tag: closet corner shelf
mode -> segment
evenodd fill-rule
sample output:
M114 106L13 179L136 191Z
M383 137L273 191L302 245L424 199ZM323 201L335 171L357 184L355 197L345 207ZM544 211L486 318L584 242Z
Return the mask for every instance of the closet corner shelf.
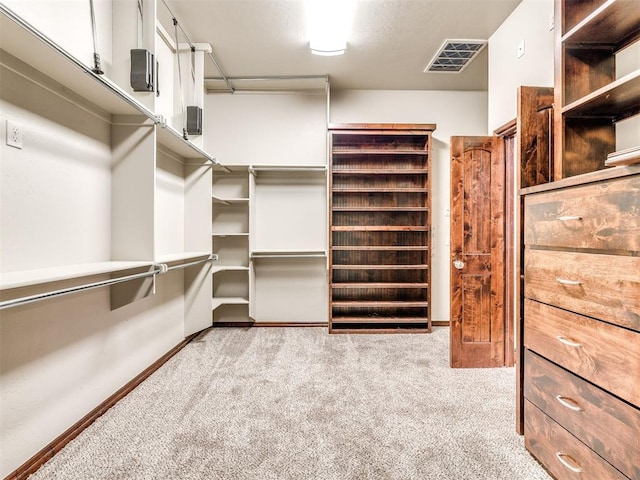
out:
M0 274L0 290L6 290L23 287L32 286L48 283L82 278L97 275L116 273L134 269L150 267L154 266L153 262L139 261L110 261L108 262L100 262L68 265L55 267L9 272Z
M214 297L212 300L212 311L214 311L218 308L224 305L248 305L249 303L248 299L241 297Z
M629 2L625 0L608 0L565 34L562 38L562 42L566 45L594 44L613 45L618 46L627 44L640 34L638 27L640 20L640 9L629 8Z
M287 258L326 258L328 253L324 250L265 250L261 251L252 251L250 255L250 259Z
M563 107L562 112L566 118L579 117L609 117L619 121L634 115L640 112L640 107L638 104L637 99L640 94L640 69L626 75L619 79Z
M211 235L214 237L223 237L221 238L228 237L248 237L250 233L246 232L215 232Z
M241 205L249 203L249 198L225 198L214 195L212 196L213 203L221 205Z
M244 271L248 272L249 271L249 267L245 266L239 266L231 265L223 266L217 265L212 268L212 272L213 274L221 272L232 271Z

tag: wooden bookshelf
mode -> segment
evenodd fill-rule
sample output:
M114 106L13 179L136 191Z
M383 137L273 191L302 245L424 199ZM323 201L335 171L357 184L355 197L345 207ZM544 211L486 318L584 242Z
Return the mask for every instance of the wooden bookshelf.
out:
M372 124L342 125L330 126L331 147L330 194L330 310L329 329L331 333L347 332L372 333L401 332L431 332L430 306L430 164L431 136L435 125Z

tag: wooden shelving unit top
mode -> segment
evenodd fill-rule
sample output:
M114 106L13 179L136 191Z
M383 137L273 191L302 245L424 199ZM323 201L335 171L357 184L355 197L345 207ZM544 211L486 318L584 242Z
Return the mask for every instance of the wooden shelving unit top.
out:
M332 211L360 212L383 212L387 211L392 212L424 212L428 211L428 207L372 207L362 206L344 207L340 206L338 207L332 207Z
M398 308L396 307L407 308L423 308L428 307L428 301L375 301L355 300L350 301L333 301L333 307L371 307L380 308L391 307Z
M396 170L388 169L366 169L334 169L332 173L335 175L352 175L356 174L361 175L406 175L427 174L429 170L425 169L394 169Z
M331 267L335 270L428 270L429 265L425 264L407 265L385 264L361 265L352 265L354 264L346 265L335 264Z
M400 289L407 288L428 288L428 283L397 283L387 282L377 283L373 282L353 283L338 283L334 282L332 285L332 288L337 289L344 289L355 288L359 289L366 288L396 288Z
M423 156L428 155L426 151L419 150L399 149L387 149L365 148L341 148L333 150L333 155L339 156L344 155L383 155L381 156L390 155L419 155Z
M562 42L567 45L613 45L616 51L619 46L628 44L640 36L640 30L638 26L640 22L640 9L636 1L622 0L608 0L562 36Z
M332 226L331 230L336 232L341 231L352 231L354 232L359 231L363 232L370 231L368 232L380 231L378 232L387 231L404 231L408 232L413 231L421 231L425 232L429 230L429 227L423 226L414 226L404 225L392 226L386 225L374 226L368 225L370 226Z
M369 245L365 246L353 246L338 245L330 248L334 251L425 251L429 248L425 246L416 246L412 245L406 246L391 246L387 245L373 246Z

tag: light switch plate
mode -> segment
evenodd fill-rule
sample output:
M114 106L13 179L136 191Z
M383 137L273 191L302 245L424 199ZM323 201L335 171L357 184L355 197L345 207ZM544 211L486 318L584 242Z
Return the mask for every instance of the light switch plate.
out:
M525 53L525 41L523 40L519 42L517 48L517 58L521 58Z

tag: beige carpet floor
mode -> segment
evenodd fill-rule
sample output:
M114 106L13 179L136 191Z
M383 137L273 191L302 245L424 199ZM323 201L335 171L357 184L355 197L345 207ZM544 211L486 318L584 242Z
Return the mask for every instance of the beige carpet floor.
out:
M515 372L513 368L452 370L448 366L448 328L437 328L427 335L328 335L325 328L262 328L244 329L216 328L204 332L135 390L94 423L35 474L30 479L309 479L546 480L550 478L525 450L522 438L514 432Z

